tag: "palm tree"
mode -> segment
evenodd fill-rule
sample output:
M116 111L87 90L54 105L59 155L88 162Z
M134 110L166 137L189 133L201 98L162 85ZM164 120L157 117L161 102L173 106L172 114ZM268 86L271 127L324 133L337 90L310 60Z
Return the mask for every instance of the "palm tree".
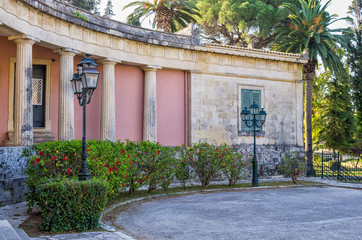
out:
M300 53L309 52L309 60L303 67L303 74L305 81L305 143L307 162L307 175L312 177L315 173L313 167L312 132L312 87L316 69L319 58L322 62L324 67L330 69L334 74L338 75L344 71L343 65L335 51L337 42L343 47L347 47L347 37L342 34L350 35L350 31L344 28L334 29L329 28L331 24L339 20L336 15L330 15L326 10L332 0L329 0L323 7L320 0L299 0L299 4L295 5L287 2L281 6L288 10L291 23L287 26L276 29L277 35L273 46L273 50L294 53Z
M166 32L174 32L181 28L185 27L191 22L196 22L195 16L199 16L198 10L195 5L194 1L180 0L154 0L153 3L149 1L135 1L130 3L123 8L124 9L131 7L137 6L134 11L127 18L127 23L140 26L141 22L140 19L143 17L147 17L153 15L155 15L153 22L153 28L156 24L158 30L162 30Z

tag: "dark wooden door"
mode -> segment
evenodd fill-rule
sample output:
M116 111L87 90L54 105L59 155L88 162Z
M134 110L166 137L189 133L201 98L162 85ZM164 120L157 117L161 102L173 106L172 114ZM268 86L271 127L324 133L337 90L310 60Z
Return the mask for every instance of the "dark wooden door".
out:
M32 92L33 114L33 126L36 127L45 127L44 121L45 117L45 86L46 66L44 65L33 65L32 87Z

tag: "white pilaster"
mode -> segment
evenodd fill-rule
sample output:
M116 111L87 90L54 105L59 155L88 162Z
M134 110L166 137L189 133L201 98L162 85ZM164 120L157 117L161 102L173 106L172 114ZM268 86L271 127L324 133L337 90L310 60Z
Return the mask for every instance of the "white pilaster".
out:
M146 66L141 69L145 72L144 83L144 105L143 128L143 140L157 141L157 112L156 89L156 71L162 68L158 66Z
M59 88L59 92L58 115L58 140L70 140L74 139L74 95L70 81L73 77L74 67L74 56L80 52L72 49L65 48L54 51L60 55L60 65Z
M116 141L116 129L115 124L116 126L115 113L115 66L117 63L108 59L102 61L103 67L102 93L101 102L101 140L105 140Z
M14 145L19 146L27 146L33 144L33 117L32 94L32 46L37 40L31 36L25 35L18 36L13 36L9 37L9 40L13 40L17 45L16 75L15 82L15 88L14 95L15 93L14 124Z

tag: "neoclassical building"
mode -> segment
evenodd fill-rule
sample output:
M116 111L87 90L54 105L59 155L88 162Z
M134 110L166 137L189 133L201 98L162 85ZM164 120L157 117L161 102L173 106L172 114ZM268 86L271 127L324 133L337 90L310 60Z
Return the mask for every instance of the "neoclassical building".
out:
M95 139L122 140L149 140L172 146L202 141L233 144L247 149L253 141L252 133L241 123L240 114L241 109L255 102L268 112L266 123L258 133L257 142L262 154L259 161L262 167L275 163L281 152L290 150L302 152L304 147L302 130L303 98L302 66L307 60L304 56L270 51L200 43L198 27L193 25L178 34L168 33L139 28L91 14L58 0L0 0L0 100L2 111L0 118L0 161L7 162L5 174L9 174L11 156L18 156L17 146L25 146L42 141L80 139L82 134L82 109L73 93L70 81L80 61L87 52L96 60L100 74L98 86L87 109L87 137Z

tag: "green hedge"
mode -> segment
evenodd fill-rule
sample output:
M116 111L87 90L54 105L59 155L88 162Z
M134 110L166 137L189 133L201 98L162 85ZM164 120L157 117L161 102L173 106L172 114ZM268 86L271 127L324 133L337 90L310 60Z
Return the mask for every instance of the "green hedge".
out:
M38 188L39 199L38 203L41 209L42 221L40 228L41 231L60 232L73 230L80 231L89 230L97 228L99 219L101 212L104 208L107 201L108 184L105 181L94 179L87 181L65 180L51 180Z

